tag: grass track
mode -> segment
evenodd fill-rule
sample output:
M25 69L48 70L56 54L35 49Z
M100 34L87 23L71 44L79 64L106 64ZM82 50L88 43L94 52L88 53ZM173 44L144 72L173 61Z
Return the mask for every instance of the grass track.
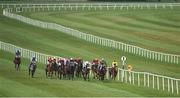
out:
M27 70L27 66L29 62L28 60L24 59L21 67L21 71L20 72L16 72L12 63L12 56L14 55L3 51L0 51L1 55L0 60L0 67L1 65L0 74L0 87L1 85L0 92L0 96L77 96L75 97L82 96L96 96L94 97L103 96L134 96L138 97L143 96L175 96L177 95L173 95L160 91L152 90L152 88L139 87L131 85L121 83L117 82L107 81L102 82L94 80L89 81L89 82L81 80L82 79L77 79L73 81L69 80L50 79L46 79L45 77L43 65L39 64L38 65L38 69L35 75L35 78L30 78L28 75Z
M152 72L153 73L162 74L168 76L179 78L180 77L179 73L180 69L177 64L171 64L163 63L139 57L113 49L96 45L67 35L60 32L55 31L51 30L42 29L32 26L25 24L15 20L9 19L1 15L0 18L1 19L0 26L0 37L1 41L8 42L19 46L25 48L33 50L38 52L66 57L70 58L71 57L82 57L82 58L87 60L91 60L96 57L101 58L105 58L108 62L109 66L114 59L118 61L119 61L120 56L126 55L128 59L127 64L133 65L133 70L140 71Z
M4 17L1 13L0 18L0 40L6 42L12 43L21 47L33 50L38 52L55 55L66 57L81 57L84 59L91 60L95 57L104 58L108 61L109 66L113 59L119 60L119 56L125 55L128 57L127 64L132 64L134 68L133 70L142 71L146 71L150 72L164 75L173 77L180 78L179 72L180 70L179 65L173 64L169 64L155 61L136 56L109 48L100 46L78 39L72 37L56 31L50 30L42 29L22 23L18 21ZM26 67L28 63L27 60L23 60L23 66L21 72L18 73L14 71L12 64L13 55L5 52L0 50L0 66L3 66L0 70L0 88L0 96L50 96L106 96L174 96L167 93L162 92L158 92L149 88L140 87L114 82L107 81L103 82L95 81L86 82L79 80L73 81L75 82L69 81L61 81L54 79L53 80L45 79L43 69L43 65L39 64L38 66L38 70L36 74L37 77L34 79L27 77ZM78 88L74 90L74 86ZM64 85L62 86L56 86L58 85ZM53 90L57 88L59 90ZM73 90L68 90L72 88ZM12 73L11 75L8 73ZM8 89L11 88L11 90Z
M160 8L158 10L154 9L142 9L144 10L139 9L133 10L134 9L124 10L112 10L106 11L108 10L94 11L65 11L63 10L59 12L41 12L23 13L23 15L33 18L45 21L58 23L59 24L74 28L84 32L108 38L113 39L127 43L140 46L141 47L157 51L178 54L180 54L180 43L180 35L180 31L179 27L180 27L179 21L180 21L178 17L180 17L179 8L174 8L173 10L168 8L164 9Z

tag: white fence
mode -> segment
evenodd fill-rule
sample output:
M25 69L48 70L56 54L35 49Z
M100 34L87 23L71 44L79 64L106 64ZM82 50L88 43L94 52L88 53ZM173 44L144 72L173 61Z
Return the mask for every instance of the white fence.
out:
M61 58L57 56L48 55L44 54L29 50L25 49L22 48L11 44L0 41L0 48L1 50L9 52L14 54L16 50L20 50L21 52L21 56L24 58L30 59L33 57L31 56L36 56L38 62L45 64L47 64L47 60L50 56L51 57Z
M143 86L150 87L154 89L160 90L173 93L179 94L179 87L180 79L177 79L173 78L160 75L158 75L146 72L137 72L133 71L129 72L128 70L119 69L118 72L118 80L122 82L129 83L133 85Z
M43 7L41 8L46 7L57 7L57 8L61 7L61 8L65 7L69 7L69 8L73 7L84 8L82 7L86 8L84 7L88 8L90 7L90 8L94 7L92 8L98 8L96 9L104 7L108 8L111 7L116 8L121 7L136 8L141 8L145 7L150 8L157 8L159 7L164 8L168 7L173 8L173 6L180 6L180 3L141 3L137 2L139 3L35 3L37 4L31 3L21 3L17 4L19 3L0 4L1 8L9 8L24 7Z
M127 44L117 41L109 39L96 36L89 34L84 33L77 30L76 30L54 23L45 22L33 19L28 18L23 16L11 13L12 9L4 9L3 11L3 15L20 21L29 24L39 27L48 29L52 29L55 30L60 31L66 34L71 35L78 38L91 42L97 44L104 46L105 46L117 49L130 53L141 56L146 58L163 62L173 63L175 64L179 64L180 60L180 55L170 54L164 53L153 51L136 46Z
M120 69L119 67L118 71L117 80L121 82L133 84L132 85L144 86L148 87L152 87L154 89L160 90L174 94L174 93L179 94L180 80L180 79L177 79L160 75L152 74L153 73L141 72L137 72L133 71L129 72L126 70ZM32 56L36 56L38 62L45 64L47 63L47 61L48 57L52 57L61 58L57 56L48 55L44 54L29 50L7 43L3 42L0 41L0 48L1 50L9 52L14 54L17 49L19 49L21 52L21 56L24 58L31 59ZM106 76L106 78L110 80L109 73L108 75L109 67Z

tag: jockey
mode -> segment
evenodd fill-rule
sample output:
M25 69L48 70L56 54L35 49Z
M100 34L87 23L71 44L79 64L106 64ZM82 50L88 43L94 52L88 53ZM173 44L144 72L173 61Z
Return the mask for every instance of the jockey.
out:
M48 64L52 63L52 58L50 56L48 59Z
M15 53L15 58L20 58L21 57L21 53L20 50L17 50Z
M87 68L89 63L87 60L85 63L84 61L83 68Z
M100 70L102 69L104 65L102 64L101 63L98 67L99 71Z
M53 63L56 63L56 58L54 56L53 61Z
M37 57L33 56L31 62L32 64L36 64L36 58Z
M93 61L94 64L97 65L99 64L99 61L96 57Z
M29 68L35 65L36 63L36 57L34 55L31 60L31 62L29 66Z
M100 62L101 65L107 67L107 64L105 60L104 59L103 57Z
M87 61L86 65L87 69L91 69L91 66L89 62Z
M128 65L128 70L129 76L129 80L131 83L131 76L132 66L130 65Z
M130 65L128 65L128 72L131 72L132 70L132 66Z
M112 68L116 68L118 65L118 63L114 60L112 63Z
M99 61L96 57L95 59L93 59L92 65L95 65L95 68L98 68L99 66Z
M64 65L64 63L63 59L59 58L57 64L58 62L58 66L61 66L63 63Z
M69 66L70 65L71 66L75 66L75 62L74 62L73 58L70 58Z

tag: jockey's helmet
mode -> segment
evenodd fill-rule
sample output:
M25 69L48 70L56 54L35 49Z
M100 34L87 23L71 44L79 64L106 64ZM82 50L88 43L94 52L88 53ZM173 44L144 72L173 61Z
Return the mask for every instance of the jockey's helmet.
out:
M51 60L53 58L49 57L48 60Z
M36 57L34 55L32 58L32 61L35 61L36 59Z
M53 61L56 61L56 58L54 56Z

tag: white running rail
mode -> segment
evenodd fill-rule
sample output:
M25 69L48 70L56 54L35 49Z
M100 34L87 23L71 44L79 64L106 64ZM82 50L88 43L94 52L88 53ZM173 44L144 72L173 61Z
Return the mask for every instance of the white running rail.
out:
M178 64L180 63L180 55L170 54L153 51L136 46L127 44L117 41L101 37L96 36L89 34L87 34L71 28L65 27L61 25L54 23L45 22L29 18L20 15L14 14L12 13L12 9L8 8L7 8L3 10L3 15L20 21L25 23L33 25L38 27L60 31L63 33L85 40L93 43L117 49L130 53L141 56L146 58L163 62ZM52 6L53 8L53 10L57 10L58 6L53 5L44 5L46 4L41 5L37 4L37 5L29 5L32 10L34 8L34 12L36 10L40 11L41 9L43 12L43 7L45 7L49 10ZM66 6L61 4L60 8L61 7L67 9L65 8L70 8L75 7L76 9L76 5L67 5L66 3ZM78 9L79 7L83 7L92 8L97 6L98 5L86 6L82 5L78 5ZM170 4L168 5L169 7L174 6L179 6L179 4ZM26 11L30 8L29 7L25 7L20 11ZM105 6L104 7L108 6L107 8L108 10L110 5L100 5L101 7ZM117 5L111 5L111 7L117 7ZM152 4L150 4L148 7L155 6ZM16 11L19 11L20 8L16 8ZM155 4L158 7L163 5L161 5ZM130 5L123 5L124 7L127 6L132 6ZM140 6L144 6L148 4L142 4L144 5L140 5ZM137 3L135 6L139 6ZM40 9L36 9L36 7L39 8ZM118 6L120 6L119 4ZM34 7L32 6L36 6Z

